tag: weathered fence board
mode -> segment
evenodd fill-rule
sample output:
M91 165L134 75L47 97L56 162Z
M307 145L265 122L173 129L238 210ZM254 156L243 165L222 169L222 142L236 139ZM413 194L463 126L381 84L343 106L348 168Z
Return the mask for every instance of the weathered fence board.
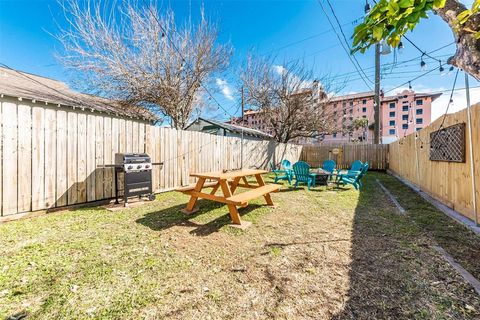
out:
M0 199L1 215L7 215L82 203L114 197L114 168L104 168L104 164L113 164L115 152L147 152L152 158L152 162L164 162L163 167L155 166L152 172L154 190L158 192L189 184L196 180L189 176L191 172L240 169L241 165L241 142L240 138L217 136L203 133L178 130L153 126L139 120L113 117L88 110L70 109L55 105L11 99L0 104L1 124ZM298 161L301 150L301 146L278 144L266 141L255 141L244 139L244 167L267 168L270 162L274 162L284 156L294 161Z
M386 170L388 167L388 145L358 144L336 144L338 145L316 146L304 146L302 151L301 158L304 161L315 167L318 167L322 165L323 161L331 159L337 162L337 168L342 169L348 169L353 161L358 160L364 162L368 161L371 169L374 170Z
M3 103L3 151L3 211L5 215L13 214L17 212L17 176L18 178L17 169L17 114L16 105L12 103Z
M480 143L480 103L471 109L473 131L472 138L474 150L473 154L474 160L476 183L475 189L472 188L470 155L471 151L467 141L466 146L466 162L462 163L456 162L430 161L429 157L430 149L430 133L439 130L443 118L435 120L432 124L418 132L418 138L413 134L389 145L390 149L390 155L389 166L391 170L400 176L418 186L424 191L445 204L469 218L474 220L473 204L473 189L476 192L477 209L480 207L480 151L478 147ZM463 110L456 113L447 115L444 122L443 127L447 127L455 124L467 122L467 110ZM468 142L469 136L468 129L465 136Z

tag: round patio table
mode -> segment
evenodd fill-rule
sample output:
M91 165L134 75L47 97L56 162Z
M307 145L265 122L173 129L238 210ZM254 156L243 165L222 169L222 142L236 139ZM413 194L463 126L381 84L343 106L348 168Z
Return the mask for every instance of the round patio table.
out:
M310 172L311 173L315 174L315 183L316 185L320 185L327 186L328 184L328 179L331 174L331 173L321 168L314 168L316 169L311 169Z

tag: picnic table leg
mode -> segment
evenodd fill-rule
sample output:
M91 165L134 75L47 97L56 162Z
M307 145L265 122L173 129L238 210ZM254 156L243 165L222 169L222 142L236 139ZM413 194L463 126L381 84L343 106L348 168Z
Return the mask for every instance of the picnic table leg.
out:
M195 208L196 200L197 202L198 197L192 195L185 209L181 210L183 213L187 214L191 214L199 210L197 209L199 208ZM199 178L196 185L194 189L194 191L199 192L201 191L205 182L205 178Z
M229 204L228 203L228 207L231 219L235 225L242 225L241 219L238 211L235 205ZM232 196L232 193L227 181L225 180L221 180L220 183L221 188L225 198L228 198Z
M231 195L232 193L232 196L235 191L239 183L241 178L239 177L238 177L234 179L230 187Z
M215 194L220 186L220 185L219 181L213 188L210 194L213 195Z
M267 205L274 207L275 206L273 202L269 193L268 193L264 195L264 197L266 201ZM258 184L260 186L264 186L265 184L265 183L261 175L260 174L256 174L255 176Z

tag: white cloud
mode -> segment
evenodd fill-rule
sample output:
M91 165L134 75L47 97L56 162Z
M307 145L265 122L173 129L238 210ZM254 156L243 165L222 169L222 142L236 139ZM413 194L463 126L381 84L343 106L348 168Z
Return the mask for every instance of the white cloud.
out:
M283 66L279 65L274 65L273 68L279 75L282 75L286 70L287 69Z
M292 84L292 87L298 88L302 89L311 88L313 81L314 80L305 80L301 81L299 77L295 75L290 72L289 74L286 74ZM277 74L281 76L286 72L288 71L284 66L278 65L273 65L272 67Z
M450 92L444 92L438 99L433 102L432 107L432 121L442 116L446 111L447 106L450 98ZM453 104L451 104L448 110L448 113L453 113L461 110L467 107L466 96L466 91L464 89L455 91L452 98L453 100ZM480 88L471 88L470 91L470 100L472 105L480 102Z
M227 81L219 78L216 78L216 83L219 88L226 99L233 101L234 99L233 95L233 91L231 87L229 85Z

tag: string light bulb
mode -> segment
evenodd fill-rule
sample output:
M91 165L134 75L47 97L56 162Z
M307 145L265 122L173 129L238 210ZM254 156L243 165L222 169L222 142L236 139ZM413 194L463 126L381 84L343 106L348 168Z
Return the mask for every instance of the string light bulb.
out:
M401 55L404 51L404 46L401 40L398 45L398 51Z
M453 97L451 100L450 98L449 105L452 107L454 107L454 102Z
M454 70L454 66L452 66L454 65L450 66L448 73L449 76Z
M439 66L440 64L439 71L442 76L445 74L445 69L442 64L441 60L439 60Z
M364 8L365 10L365 14L369 14L371 10L371 7L368 1L369 0L366 0L366 3Z
M426 68L426 63L423 58L425 54L424 52L421 57L421 60L420 65L422 70L425 70Z

